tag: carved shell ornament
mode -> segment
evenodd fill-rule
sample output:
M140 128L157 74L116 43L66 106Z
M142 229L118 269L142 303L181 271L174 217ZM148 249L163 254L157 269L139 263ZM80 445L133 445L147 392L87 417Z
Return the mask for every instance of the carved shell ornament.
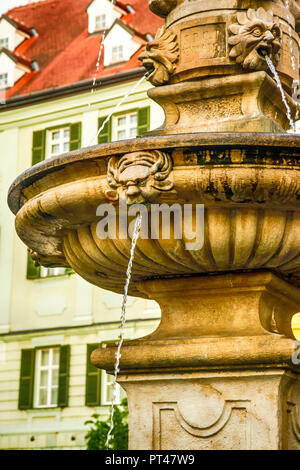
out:
M270 57L275 67L279 61L282 41L282 36L278 21L271 11L265 11L264 8L259 8L258 10L250 9L246 12L241 12L237 13L237 23L230 25L229 30L232 35L229 39L229 43L232 47L229 56L233 59L245 69L252 70L263 70L267 69L267 65L265 59L266 54Z
M179 56L179 48L176 34L171 29L167 29L167 31L164 26L159 29L155 37L155 39L147 44L145 49L139 57L147 71L147 78L153 85L157 86L162 85L168 82L171 75L175 72L176 66Z
M109 160L107 176L108 183L111 189L106 191L106 196L109 200L116 201L120 199L125 200L128 205L135 204L141 204L154 201L161 191L168 191L173 189L174 184L170 179L170 175L172 168L172 161L170 156L165 152L153 150L154 151L136 152L124 155L121 159L113 157Z

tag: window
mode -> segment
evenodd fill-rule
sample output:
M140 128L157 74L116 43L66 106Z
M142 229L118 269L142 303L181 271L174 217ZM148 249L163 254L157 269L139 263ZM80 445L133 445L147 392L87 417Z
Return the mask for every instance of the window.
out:
M21 364L19 390L19 409L23 410L33 408L63 407L68 406L69 372L70 356L70 345L63 345L61 346L52 346L33 349L23 349L21 352Z
M37 350L36 359L36 375L35 380L36 384L35 393L35 407L41 408L42 407L56 407L58 402L59 371L59 348L50 348L48 349L43 349Z
M139 136L148 131L150 127L150 107L146 107L135 110L129 110L125 113L121 115L116 115L107 120L107 116L99 117L98 122L98 129L103 126L104 122L105 122L102 132L98 136L98 143L101 144L126 138L134 138L138 135Z
M95 17L95 30L97 31L102 30L106 28L106 16L107 15L103 14Z
M53 268L49 268L41 266L40 271L40 277L43 278L55 276L59 276L67 274L67 268L59 267Z
M115 129L113 129L114 133L113 140L121 140L125 139L134 138L137 136L138 129L138 125L137 112L133 113L127 114L115 117L114 121L114 125Z
M55 267L50 267L36 266L34 261L31 257L29 252L28 250L27 257L27 274L26 278L30 280L35 279L41 279L58 276L67 275L74 273L75 272L71 269L73 268Z
M8 85L8 73L4 73L0 74L0 88L6 88Z
M108 405L112 404L113 394L113 386L114 376L108 374L103 371L103 378L102 399L102 404L104 405ZM116 397L114 401L115 404L120 404L121 402L121 388L117 383L116 392Z
M65 127L67 128L63 128L49 131L49 145L48 149L47 158L67 152L70 150L70 127Z
M113 376L108 374L104 371L97 368L91 363L90 358L92 352L98 348L105 347L107 344L92 343L94 344L87 344L86 369L86 391L85 402L86 406L92 406L109 405L112 403L113 387ZM120 404L122 400L126 395L124 390L117 384L117 395L115 400L115 404Z
M3 48L8 48L9 44L9 38L7 37L3 38L0 38L0 49Z
M120 46L116 46L112 47L112 62L120 62L124 60L123 49L123 45L118 45Z

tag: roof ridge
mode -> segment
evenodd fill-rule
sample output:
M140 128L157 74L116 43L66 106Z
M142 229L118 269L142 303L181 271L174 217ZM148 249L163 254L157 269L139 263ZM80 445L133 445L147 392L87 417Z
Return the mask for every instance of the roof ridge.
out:
M13 11L29 8L34 8L40 6L40 5L49 3L58 0L40 0L33 3L29 3L24 5L20 5L13 8L9 10L4 14L6 14Z

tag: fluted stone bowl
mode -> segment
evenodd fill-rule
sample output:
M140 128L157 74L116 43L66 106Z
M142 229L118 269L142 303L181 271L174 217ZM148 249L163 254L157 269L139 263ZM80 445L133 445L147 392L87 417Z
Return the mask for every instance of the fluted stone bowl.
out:
M27 170L15 180L9 191L8 202L16 217L16 229L19 236L30 249L34 259L44 266L69 266L90 283L119 293L123 292L126 270L130 255L131 239L100 239L97 235L97 207L101 204L110 204L116 207L121 197L129 204L142 203L149 209L152 204L203 204L205 208L204 243L202 249L186 250L184 239L139 239L136 248L130 294L137 296L145 296L138 289L138 281L143 280L235 271L271 270L295 285L300 284L300 136L288 134L249 133L199 133L159 137L151 136L86 148L46 160Z

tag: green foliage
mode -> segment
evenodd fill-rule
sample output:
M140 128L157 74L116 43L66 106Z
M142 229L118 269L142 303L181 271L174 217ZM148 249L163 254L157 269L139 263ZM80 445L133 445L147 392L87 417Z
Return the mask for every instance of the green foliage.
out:
M110 445L109 450L128 450L128 408L127 399L123 398L120 406L114 406L113 429L111 436ZM109 417L105 422L99 419L100 415L96 413L91 416L93 418L83 423L86 425L91 425L91 427L85 436L87 450L106 450L105 444L109 428Z

